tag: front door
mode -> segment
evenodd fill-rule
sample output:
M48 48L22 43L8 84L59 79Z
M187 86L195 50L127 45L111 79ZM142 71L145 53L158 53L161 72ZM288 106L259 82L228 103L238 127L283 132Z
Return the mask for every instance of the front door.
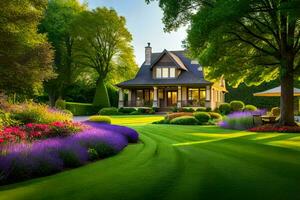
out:
M176 107L177 105L177 91L168 91L167 94L167 106L170 107Z

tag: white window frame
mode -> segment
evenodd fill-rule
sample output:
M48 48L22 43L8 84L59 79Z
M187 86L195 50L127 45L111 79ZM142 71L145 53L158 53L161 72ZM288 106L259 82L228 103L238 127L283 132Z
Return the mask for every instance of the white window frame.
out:
M177 77L176 74L176 68L174 67L157 67L156 70L156 78L159 79L172 79ZM174 74L171 74L171 70L172 72ZM167 72L167 74L163 74L165 73ZM163 75L168 75L166 76Z
M172 67L169 68L169 78L176 78L176 68ZM171 73L171 70L173 73ZM172 70L173 70L173 71ZM173 75L173 76L172 75Z
M162 77L162 68L156 68L156 78L161 79Z
M165 79L169 78L169 68L168 67L164 67L162 68L162 78ZM166 72L166 74L165 73ZM165 75L167 75L165 76Z

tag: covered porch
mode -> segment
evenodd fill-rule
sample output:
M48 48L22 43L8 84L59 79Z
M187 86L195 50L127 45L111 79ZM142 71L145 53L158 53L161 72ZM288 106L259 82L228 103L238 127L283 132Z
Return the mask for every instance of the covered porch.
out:
M212 107L211 102L211 85L195 86L162 86L146 87L124 88L119 88L119 107L154 107L158 108L187 107Z

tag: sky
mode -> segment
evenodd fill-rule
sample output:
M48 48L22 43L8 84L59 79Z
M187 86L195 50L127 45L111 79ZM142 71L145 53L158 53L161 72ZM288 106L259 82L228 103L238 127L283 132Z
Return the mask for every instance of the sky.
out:
M182 50L182 42L186 37L186 28L181 28L175 32L165 33L163 30L164 25L162 21L163 14L156 1L148 5L146 4L144 0L88 0L89 8L94 8L104 6L108 7L113 8L118 12L118 14L125 17L127 21L127 27L133 36L133 40L132 44L134 48L137 63L140 65L144 62L145 58L145 49L144 49L150 41L153 52L160 52L165 49L170 50Z

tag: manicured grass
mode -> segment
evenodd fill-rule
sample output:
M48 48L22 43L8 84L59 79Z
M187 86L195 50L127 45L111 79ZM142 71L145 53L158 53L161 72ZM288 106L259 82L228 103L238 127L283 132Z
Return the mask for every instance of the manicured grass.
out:
M78 199L125 200L156 200L160 199L171 200L182 199L186 200L193 199L268 199L277 200L300 199L300 134L279 134L275 133L263 134L226 130L217 127L199 126L153 125L148 123L154 120L159 120L161 116L115 116L111 122L129 126L135 128L141 135L141 143L129 146L119 155L87 165L83 167L58 174L13 185L0 187L0 199L14 200L19 199L47 199L51 200L55 199L72 200Z

